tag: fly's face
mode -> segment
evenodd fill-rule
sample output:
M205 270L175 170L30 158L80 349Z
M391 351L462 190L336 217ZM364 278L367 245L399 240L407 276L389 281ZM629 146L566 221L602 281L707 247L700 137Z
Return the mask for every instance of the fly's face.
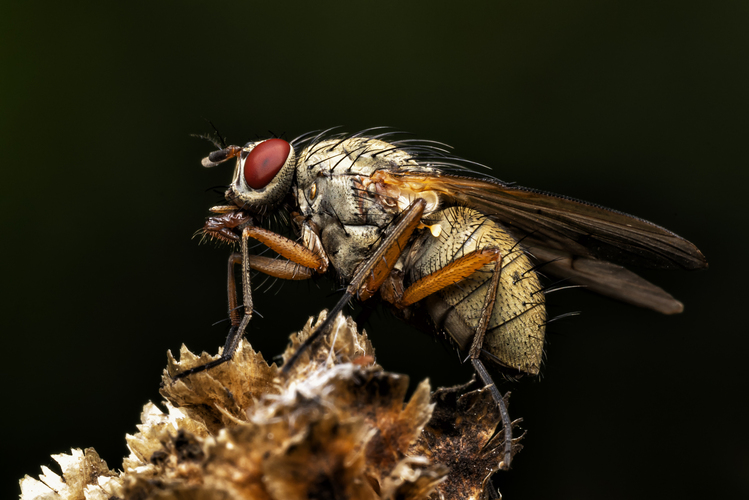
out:
M263 213L278 204L289 191L294 177L295 159L295 153L293 148L287 141L280 139L271 139L247 143L244 147L231 146L215 152L203 161L204 167L211 167L235 157L237 161L232 182L226 193L227 200L248 211L255 213Z

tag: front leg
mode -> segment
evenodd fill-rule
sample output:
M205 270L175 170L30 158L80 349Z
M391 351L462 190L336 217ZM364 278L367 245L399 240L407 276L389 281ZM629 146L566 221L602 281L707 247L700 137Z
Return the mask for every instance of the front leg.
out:
M300 280L311 278L315 273L322 273L327 269L328 259L324 253L315 233L307 226L303 226L303 240L309 247L267 230L251 225L251 217L239 211L235 211L209 218L204 229L206 235L230 241L240 240L241 252L232 254L228 260L227 281L227 292L229 304L229 316L232 324L220 358L205 364L184 371L174 376L174 380L207 370L231 360L241 340L252 317L253 307L250 279L251 271L255 270L281 279ZM261 241L287 259L275 259L249 254L249 238ZM238 297L234 269L241 261L242 267L242 294L244 314L240 318ZM240 237L236 235L235 228L244 226Z
M290 261L320 273L325 273L329 265L329 261L316 233L303 219L300 223L302 235L302 244L281 235L254 225L253 217L245 212L226 206L217 206L210 210L221 215L208 218L201 232L206 236L235 244L240 238L236 231L241 228L243 237L250 237L262 243ZM267 273L277 277L284 277L271 273ZM263 268L256 269L264 272Z
M241 253L235 253L230 256L228 263L228 275L227 284L229 300L229 314L232 324L225 345L219 358L211 362L188 369L172 377L173 381L210 369L229 361L233 356L252 316L253 306L249 274L251 269L250 264L250 257L248 246L249 237L245 237L243 233L241 240ZM242 264L243 288L242 294L244 315L239 319L239 311L234 273L234 266L241 260Z

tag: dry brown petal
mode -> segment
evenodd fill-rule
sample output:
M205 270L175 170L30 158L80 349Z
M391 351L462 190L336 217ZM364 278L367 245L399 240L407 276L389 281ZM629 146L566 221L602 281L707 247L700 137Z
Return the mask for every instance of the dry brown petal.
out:
M369 481L364 474L366 458L364 450L374 431L359 418L341 422L337 415L329 414L310 424L304 433L287 443L282 452L273 454L264 464L264 483L274 499L303 500L310 498L339 498L369 500L377 497Z
M221 428L246 419L246 409L252 406L262 396L279 393L281 389L277 382L278 369L275 364L269 366L260 353L254 351L246 339L242 339L232 360L214 368L174 381L173 376L188 369L204 364L219 358L221 354L213 356L204 353L198 358L184 346L180 349L180 361L176 361L168 351L168 365L163 374L161 394L175 406L183 408L192 418L203 422L212 434L216 434Z
M43 473L38 480L26 476L21 481L21 500L102 500L121 496L122 484L118 474L108 469L106 462L102 460L93 449L89 448L83 451L79 449L72 449L70 455L65 454L51 455L60 467L63 475L59 475L42 465Z
M411 453L426 456L435 463L440 463L450 468L450 473L445 481L437 488L444 498L454 498L477 499L483 497L487 488L493 487L490 481L492 474L498 470L504 454L504 434L501 424L498 407L487 388L480 388L467 392L471 388L480 387L475 380L467 384L450 388L439 388L432 396L432 401L436 404L431 418L425 429L419 442L411 449ZM513 456L523 447L519 443L521 436L513 440L512 454ZM513 424L514 428L521 420L517 420ZM504 404L508 404L506 396Z
M368 442L366 468L367 475L378 482L391 473L397 462L404 458L409 448L419 437L423 427L430 418L433 405L429 401L430 388L427 380L420 384L408 404L404 406L409 377L385 372L376 366L364 368L351 364L342 364L326 370L322 369L308 373L304 382L298 381L285 396L278 399L268 398L266 407L260 404L251 417L252 422L281 420L289 423L292 434L303 431L304 426L325 414L334 413L343 422L353 419L362 419L374 432Z
M429 498L441 482L445 480L449 471L447 467L432 464L424 457L407 457L399 462L388 477L382 483L381 498L385 500L415 500Z
M125 459L123 463L125 471L140 469L141 475L147 469L153 469L152 457L154 453L163 451L164 444L180 431L187 432L200 437L207 437L209 434L207 429L202 423L191 418L181 409L173 407L169 402L164 402L169 414L164 413L150 401L144 407L141 417L141 424L136 426L140 431L134 435L126 435L127 445L131 452L130 456Z
M240 498L229 492L221 490L214 490L204 487L198 488L182 485L178 485L166 490L153 489L145 496L128 497L126 498L134 498L138 500L229 500L240 500ZM143 490L139 490L140 495Z
M303 380L307 373L321 368L321 367L350 362L361 364L362 360L374 360L375 351L365 332L359 333L355 322L350 318L339 314L334 320L328 333L316 342L314 348L307 349L293 367L288 375L290 380ZM292 334L289 344L282 356L285 364L298 348L327 316L327 312L323 311L319 316L313 328L311 317L300 333Z

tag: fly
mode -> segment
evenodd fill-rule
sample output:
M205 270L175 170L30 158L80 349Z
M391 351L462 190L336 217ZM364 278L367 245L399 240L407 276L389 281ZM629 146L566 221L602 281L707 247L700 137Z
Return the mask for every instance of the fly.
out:
M233 180L225 195L227 204L213 207L202 231L208 236L240 245L240 251L230 255L228 274L229 313L232 325L221 358L176 375L177 379L230 361L252 317L251 270L282 279L301 280L328 273L335 275L347 289L323 322L283 367L286 371L318 337L351 299L366 300L375 295L391 304L400 318L425 318L434 333L443 332L467 355L482 382L489 388L499 408L505 434L505 455L500 467L508 469L511 457L511 424L503 399L485 366L486 361L509 375L539 374L547 322L544 291L536 271L540 267L549 274L619 300L667 314L682 312L682 304L665 291L622 266L688 269L707 268L707 261L696 246L666 229L633 216L579 200L510 184L471 172L468 161L455 157L440 142L392 139L393 132L371 135L373 128L356 134L308 133L289 142L276 138L220 148L203 160L203 167L213 167L236 157ZM264 220L281 210L288 211L297 239L291 239L262 227ZM257 240L280 255L278 259L250 253L249 239ZM239 306L234 271L241 264L243 308Z

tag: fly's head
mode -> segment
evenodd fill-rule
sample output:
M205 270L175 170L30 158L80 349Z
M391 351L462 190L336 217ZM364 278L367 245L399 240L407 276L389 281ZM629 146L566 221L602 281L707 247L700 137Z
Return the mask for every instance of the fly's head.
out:
M233 180L225 195L226 199L244 211L260 215L264 214L278 205L290 191L294 175L296 157L294 149L287 141L280 139L270 139L268 140L251 142L242 147L230 146L212 153L202 161L203 167L213 167L232 158L237 158Z

